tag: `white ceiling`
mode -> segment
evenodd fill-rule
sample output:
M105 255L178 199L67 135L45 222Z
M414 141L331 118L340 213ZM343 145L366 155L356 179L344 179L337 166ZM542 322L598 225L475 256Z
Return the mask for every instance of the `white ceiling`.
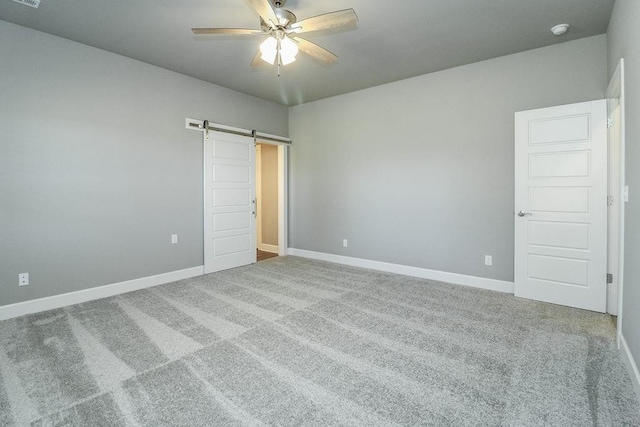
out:
M407 0L399 1L361 0L288 0L285 8L296 14L299 20L340 9L354 8L359 17L357 26L305 34L306 38L339 55L338 63L328 67L300 54L297 62L283 68L282 76L278 78L273 67L249 68L263 36L193 36L190 27L232 27L259 28L259 19L246 0L42 0L39 10L27 7L8 0L0 0L0 19L66 38L259 97L290 106L474 62L606 32L614 0ZM566 36L554 37L550 31L551 26L566 22L572 26Z

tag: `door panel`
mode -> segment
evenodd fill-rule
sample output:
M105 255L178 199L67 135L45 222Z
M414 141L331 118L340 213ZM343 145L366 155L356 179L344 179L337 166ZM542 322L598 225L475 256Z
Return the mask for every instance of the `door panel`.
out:
M560 153L536 154L530 156L529 177L533 179L538 178L571 177L589 177L589 170L590 160L588 151L581 152L576 150L576 152Z
M235 236L214 239L214 256L218 257L225 255L242 253L250 250L251 242L250 236L245 235Z
M228 213L214 214L213 216L214 220L213 231L218 232L233 230L246 229L250 227L251 218L251 214L248 212L239 212L237 213Z
M529 122L530 144L533 145L537 144L560 143L564 143L589 140L589 116L585 115L573 116L570 115L562 117L563 116L544 118Z
M220 159L234 159L238 160L249 161L250 159L249 147L247 147L244 141L242 142L219 140L212 149L212 155Z
M249 137L219 132L209 132L208 139L205 135L204 147L205 171L204 181L205 189L205 221L204 225L205 237L204 249L205 255L205 274L249 264L256 262L255 216L254 201L255 173L254 139Z
M516 113L516 177L515 212L522 211L523 216L515 215L515 296L603 312L606 308L607 170L606 101L602 100Z
M251 205L251 191L248 189L216 189L212 191L213 205L217 207L228 206L246 207Z
M218 164L213 166L213 180L217 182L236 183L243 183L247 184L250 183L250 178L251 168L247 166L243 166Z
M567 249L572 249L589 250L589 224L574 223L545 221L537 221L529 220L529 244L533 245Z
M590 201L590 187L529 187L529 211L540 213L589 213Z
M528 279L538 279L561 284L588 286L588 261L584 260L569 258L535 255L530 254L528 261L528 271L529 269Z

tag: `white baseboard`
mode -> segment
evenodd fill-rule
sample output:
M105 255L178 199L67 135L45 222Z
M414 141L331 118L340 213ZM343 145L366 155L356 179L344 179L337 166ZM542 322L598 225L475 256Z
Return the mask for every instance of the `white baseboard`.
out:
M259 250L271 253L279 253L279 247L276 245L272 245L260 243L258 246L258 248Z
M500 280L484 278L421 268L403 265L357 258L298 249L294 248L288 248L288 254L290 255L331 262L352 266L365 268L421 278L434 280L507 293L514 293L514 283Z
M636 363L623 335L619 333L620 348L623 358L626 367L633 383L634 389L636 393L636 397L640 405L640 372Z
M28 314L40 312L117 295L189 278L204 274L204 266L190 268L142 278L106 285L28 301L2 306L0 306L0 321Z

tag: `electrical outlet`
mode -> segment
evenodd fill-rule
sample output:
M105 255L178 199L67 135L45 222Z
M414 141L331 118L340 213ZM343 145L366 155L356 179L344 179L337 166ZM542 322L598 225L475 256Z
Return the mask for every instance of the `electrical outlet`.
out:
M343 239L343 247L346 247L344 248L348 247L348 241L347 239Z
M178 235L176 234L172 234L171 237L171 243L173 244L177 244L178 242Z
M490 255L485 255L485 265L490 266L492 266L492 256Z
M19 286L24 286L29 285L29 273L23 273L19 274Z

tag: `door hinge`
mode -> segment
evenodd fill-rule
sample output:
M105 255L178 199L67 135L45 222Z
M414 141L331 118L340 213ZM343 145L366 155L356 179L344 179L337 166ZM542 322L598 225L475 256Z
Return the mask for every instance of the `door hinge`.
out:
M607 121L607 128L612 128L614 126L615 122L613 118L608 118Z
M610 273L608 273L607 276L607 281L606 283L608 284L612 284L613 282L613 275Z
M607 206L611 206L614 205L614 196L608 196L607 199Z

